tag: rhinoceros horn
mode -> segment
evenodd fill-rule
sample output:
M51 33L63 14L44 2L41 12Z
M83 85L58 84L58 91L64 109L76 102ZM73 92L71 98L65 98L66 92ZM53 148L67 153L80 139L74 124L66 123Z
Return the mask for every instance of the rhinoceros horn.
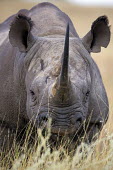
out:
M55 84L52 89L53 94L52 92L53 95L54 93L52 100L53 98L54 103L65 103L65 105L68 101L66 100L69 100L69 91L70 87L69 82L68 70L69 60L69 25L68 23L66 30L65 40L64 49L62 57L61 71L56 83Z
M60 80L60 84L58 84L62 87L63 86L67 86L68 84L68 70L69 56L69 23L67 26L65 40L64 50L63 54L62 63L61 69Z

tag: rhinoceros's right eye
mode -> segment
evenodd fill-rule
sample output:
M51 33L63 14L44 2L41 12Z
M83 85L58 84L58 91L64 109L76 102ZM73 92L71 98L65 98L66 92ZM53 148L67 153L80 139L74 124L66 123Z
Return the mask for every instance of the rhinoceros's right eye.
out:
M35 94L33 90L30 90L31 95L34 96Z
M31 98L32 98L32 102L34 102L36 100L36 96L33 90L30 90Z

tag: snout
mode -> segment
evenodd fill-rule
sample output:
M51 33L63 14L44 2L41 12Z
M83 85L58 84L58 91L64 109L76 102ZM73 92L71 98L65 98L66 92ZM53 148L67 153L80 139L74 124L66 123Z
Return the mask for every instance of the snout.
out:
M55 121L55 119L52 120L51 131L53 134L57 134L61 136L65 135L69 135L73 133L77 133L80 129L83 123L83 119L84 120L82 115L81 114L75 115L77 114L73 115L64 119L63 120L59 118L58 120L57 117Z
M51 133L57 135L61 136L65 135L69 135L75 133L76 133L81 129L84 119L84 118L81 112L77 112L73 114L69 113L65 113L65 111L63 114L59 113L61 114L55 113L48 113L50 114L44 113L40 114L40 126L46 127L47 123L49 118L51 118L52 122L51 120Z

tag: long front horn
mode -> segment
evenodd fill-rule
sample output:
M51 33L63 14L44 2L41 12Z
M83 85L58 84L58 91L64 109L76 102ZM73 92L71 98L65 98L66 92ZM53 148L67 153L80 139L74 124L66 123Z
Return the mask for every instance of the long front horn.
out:
M61 71L56 83L54 85L52 89L53 98L51 98L51 102L55 103L55 105L57 104L59 105L63 103L63 104L67 104L68 102L68 105L71 101L70 97L69 97L71 87L70 89L70 87L71 83L70 85L69 82L68 69L69 65L68 67L69 63L69 25L68 23L66 30L65 41L63 54L62 59Z
M60 80L60 86L66 86L68 83L68 70L69 56L69 25L68 23L66 31L65 42L63 56L61 69Z

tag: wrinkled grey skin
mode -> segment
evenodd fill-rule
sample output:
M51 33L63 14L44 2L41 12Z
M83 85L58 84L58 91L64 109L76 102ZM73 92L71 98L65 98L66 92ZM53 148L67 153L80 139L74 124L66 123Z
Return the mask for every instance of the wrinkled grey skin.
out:
M66 135L70 137L80 133L84 136L83 125L85 121L84 127L87 132L87 141L91 141L96 133L100 131L108 118L108 101L106 93L99 70L96 64L93 60L90 55L91 52L101 52L101 46L106 47L109 43L110 37L110 33L107 19L105 16L101 17L94 22L91 30L84 38L80 39L71 21L68 16L53 5L49 3L42 3L29 10L22 10L18 12L18 14L12 16L0 25L0 126L1 130L0 145L6 144L8 140L8 132L13 136L17 128L21 129L25 127L27 122L30 120L34 123L36 127L46 127L46 125L48 118L52 118L52 135L54 140L56 140L55 136L62 136ZM62 56L63 54L66 29L68 22L69 24L69 31L70 35L69 40L69 70L68 72L69 80L66 86L61 89L59 83L62 61ZM9 139L11 142L11 137Z

